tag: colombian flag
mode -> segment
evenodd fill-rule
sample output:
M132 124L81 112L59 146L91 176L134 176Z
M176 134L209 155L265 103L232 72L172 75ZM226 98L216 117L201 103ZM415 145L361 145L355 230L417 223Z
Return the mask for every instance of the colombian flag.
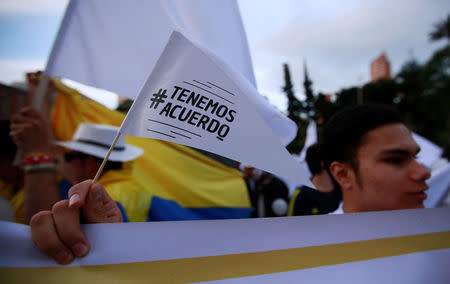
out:
M180 220L219 219L238 218L249 218L251 213L251 206L245 183L239 171L226 166L207 157L188 147L164 141L135 137L126 137L126 142L144 149L144 154L136 160L124 165L124 171L130 171L134 181L151 194L147 221ZM52 125L56 140L70 140L79 123L84 122L99 123L120 126L125 116L119 112L111 110L83 96L75 90L65 85L57 79L53 79L57 94L51 114ZM126 188L123 188L124 193L126 196ZM114 180L114 176L108 179Z

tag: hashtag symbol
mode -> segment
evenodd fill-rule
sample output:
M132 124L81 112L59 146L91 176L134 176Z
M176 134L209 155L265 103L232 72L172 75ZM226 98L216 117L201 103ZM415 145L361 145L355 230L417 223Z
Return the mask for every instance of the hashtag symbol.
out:
M152 102L150 106L150 108L154 108L155 109L158 107L159 103L162 103L166 101L163 99L167 98L167 95L165 95L166 91L166 89L163 90L161 89L160 88L158 92L153 94L152 96L154 96L149 100Z

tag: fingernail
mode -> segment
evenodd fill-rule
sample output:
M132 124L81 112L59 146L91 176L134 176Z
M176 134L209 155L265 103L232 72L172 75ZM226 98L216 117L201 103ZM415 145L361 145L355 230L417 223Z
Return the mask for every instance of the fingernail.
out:
M72 250L76 256L81 257L79 256L83 256L88 253L88 249L86 245L80 242L81 243L76 243L76 244L72 246Z
M74 257L69 251L63 250L61 251L60 251L56 254L55 259L58 263L62 264L66 264L71 262L72 261Z
M79 201L80 201L80 197L79 194L76 193L72 195L69 200L69 207L72 207L72 205Z

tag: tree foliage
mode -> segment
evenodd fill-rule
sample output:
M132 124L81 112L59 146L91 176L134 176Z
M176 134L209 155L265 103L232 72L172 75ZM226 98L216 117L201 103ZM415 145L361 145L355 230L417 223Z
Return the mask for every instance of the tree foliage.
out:
M299 100L295 95L288 64L284 64L283 67L284 71L285 85L283 89L288 99L288 117L295 122L298 128L297 135L293 141L287 146L288 151L292 153L300 153L303 147L306 137L306 130L308 125L311 120L315 120L320 128L321 124L333 113L335 108L333 104L329 101L329 97L324 94L315 95L312 88L312 80L310 79L305 63L304 68L304 78L303 85L305 94L305 98L303 100Z
M450 39L450 15L448 15L446 19L436 24L434 29L429 35L430 39L434 41L439 40L445 38Z
M305 124L307 124L304 119L301 118L303 110L303 107L301 102L295 95L288 64L284 64L283 67L285 84L282 88L286 95L288 100L288 105L287 109L289 118L296 123L298 129L297 134L293 141L285 148L291 153L300 153L306 137L306 128Z
M448 144L450 140L450 45L436 51L433 55L425 64L421 65L414 60L407 61L393 80L382 80L365 84L361 89L358 87L353 87L340 90L337 94L336 105L338 109L350 105L357 104L358 91L361 90L364 98L364 103L379 103L391 105L398 109L407 125L414 131L434 142L443 146Z
M315 97L312 88L312 82L309 77L306 65L306 63L304 63L304 80L303 84L306 98L304 102L302 102L303 109L306 117L310 119L314 119L316 116L315 101Z
M417 66L415 70L409 65L404 66L398 76L401 80L400 89L404 94L403 100L399 103L399 109L404 117L406 122L413 130L434 142L444 146L450 144L450 45L449 45L435 52L431 58L422 66Z
M300 101L296 98L294 91L288 64L284 64L283 67L285 84L282 88L283 92L285 92L288 100L288 104L287 109L289 118L295 121L296 117L300 117L300 116L302 109L302 105Z

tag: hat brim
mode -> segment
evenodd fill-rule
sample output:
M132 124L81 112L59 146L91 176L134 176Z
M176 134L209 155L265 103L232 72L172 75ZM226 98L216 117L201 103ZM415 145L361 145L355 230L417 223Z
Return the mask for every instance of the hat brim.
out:
M66 141L68 142L57 141L55 144L75 151L91 155L100 158L105 158L106 155L109 149L102 147L81 142L75 141ZM137 158L142 155L144 151L141 148L133 146L127 143L124 150L119 151L113 150L109 156L108 160L116 162L125 162L133 160Z

